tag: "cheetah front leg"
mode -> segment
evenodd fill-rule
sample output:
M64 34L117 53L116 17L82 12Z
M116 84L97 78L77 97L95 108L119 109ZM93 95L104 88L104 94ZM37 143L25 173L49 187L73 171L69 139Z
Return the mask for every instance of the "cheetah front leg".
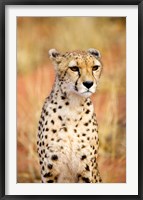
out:
M92 181L90 177L89 178L87 174L84 174L84 176L79 174L78 177L78 183L92 183Z
M99 171L97 168L95 168L91 171L86 172L88 171L84 171L80 174L78 174L78 182L81 183L101 183L102 181ZM88 169L89 171L89 168L87 164L85 168L87 170Z
M42 183L57 183L59 173L56 169L56 167L58 163L58 156L55 154L53 154L50 159L47 159L46 157L42 159L40 159L41 175Z
M81 158L81 162L80 169L78 173L78 183L92 183L92 166L89 165L90 161L85 157L87 156L82 156Z
M90 157L90 160L87 159L85 155L84 157L81 158L84 160L81 160L80 173L78 173L78 182L81 183L97 183L102 182L98 168L98 165L96 161L96 157Z
M94 166L92 174L93 174L93 183L101 183L102 181L99 171L97 162L96 164L95 162Z
M42 166L41 173L41 177L42 183L57 183L58 176L57 172L56 174L54 168L52 164L48 164L48 167L50 168L46 168Z

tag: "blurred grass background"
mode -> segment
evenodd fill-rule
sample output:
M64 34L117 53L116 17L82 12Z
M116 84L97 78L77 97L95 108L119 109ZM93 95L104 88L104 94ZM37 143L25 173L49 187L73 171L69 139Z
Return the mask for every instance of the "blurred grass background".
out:
M17 182L40 182L40 170L38 160L38 156L36 152L36 142L38 121L43 103L45 99L49 94L54 81L54 69L52 64L48 57L48 50L51 48L55 48L60 51L63 52L75 50L86 50L89 48L95 48L101 51L103 65L104 67L97 93L92 98L97 116L97 120L99 125L100 149L99 154L99 166L101 175L104 183L119 183L126 182L126 19L122 17L52 17L18 17L17 20Z

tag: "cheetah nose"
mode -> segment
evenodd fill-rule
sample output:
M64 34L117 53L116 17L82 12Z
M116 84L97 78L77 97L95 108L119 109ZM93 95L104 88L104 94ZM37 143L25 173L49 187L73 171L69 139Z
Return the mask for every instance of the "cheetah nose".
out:
M93 84L93 82L91 81L87 81L83 82L83 85L87 88L89 89Z

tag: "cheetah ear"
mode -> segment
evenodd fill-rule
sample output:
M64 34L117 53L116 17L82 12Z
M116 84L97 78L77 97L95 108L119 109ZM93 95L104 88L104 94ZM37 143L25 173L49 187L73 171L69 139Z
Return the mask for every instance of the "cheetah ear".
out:
M56 59L56 57L57 57L61 54L55 49L50 49L49 51L49 55L51 59Z
M98 59L102 58L101 57L101 55L99 51L93 48L89 48L91 49L88 49L88 52L94 56Z
M51 60L55 61L56 64L60 64L62 57L60 53L55 49L50 49L49 51L49 55Z

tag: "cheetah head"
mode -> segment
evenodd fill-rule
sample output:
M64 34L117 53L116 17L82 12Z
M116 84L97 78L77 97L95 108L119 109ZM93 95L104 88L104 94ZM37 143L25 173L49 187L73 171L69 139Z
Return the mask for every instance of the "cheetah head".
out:
M63 90L74 93L86 97L92 96L91 95L96 92L96 90L101 73L102 69L101 58L100 52L95 49L91 48L86 51L78 51L68 52L64 54L59 53L57 50L53 49L49 50L49 53L50 57L54 63L56 69L58 81L62 82L61 86Z

